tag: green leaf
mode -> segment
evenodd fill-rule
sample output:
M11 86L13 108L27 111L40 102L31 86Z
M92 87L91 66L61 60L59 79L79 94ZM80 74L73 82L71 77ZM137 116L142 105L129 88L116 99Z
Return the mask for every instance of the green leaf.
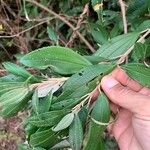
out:
M76 98L72 99L66 99L59 102L55 101L57 102L53 104L52 105L50 109L51 110L61 110L65 108L66 109L67 108L68 109L73 107L77 104L82 101L81 98Z
M56 33L51 27L47 27L47 31L49 38L53 41L57 43L58 41L58 37Z
M101 0L91 0L93 8L96 4L99 4L103 1Z
M103 133L106 127L107 126L101 125L96 124L92 119L89 126L89 132L87 138L87 144L85 146L84 150L98 150L103 148L104 146L102 140ZM106 96L102 93L101 93L99 97L97 99L94 106L92 111L91 116L94 120L104 123L108 123L110 118L110 112L108 100Z
M116 22L110 33L110 37L112 38L117 36L120 32L119 24L117 23Z
M53 111L47 112L31 117L28 119L29 123L30 123L36 126L41 127L48 126L52 126L56 124L60 121L62 117L68 113L68 110L61 110L57 111Z
M21 88L14 89L7 92L3 94L0 98L0 103L4 106L10 104L16 104L23 100L27 95L29 93L29 89L25 87L21 87Z
M142 31L143 31L150 28L150 20L146 20L140 24L136 30L141 32Z
M59 73L62 74L71 74L75 73L81 69L87 66L91 65L91 63L83 57L78 54L70 49L58 46L53 46L49 47L45 47L32 52L28 54L21 58L20 62L27 66L39 69L46 69L47 67L51 67L54 71Z
M38 114L39 114L40 110L39 111L40 108L38 107L40 107L38 95L38 91L37 88L34 92L33 96L32 97L32 107L35 113Z
M10 91L14 89L18 89L24 87L23 83L19 82L1 82L0 85L0 95L6 94L5 93Z
M111 72L115 67L115 65L111 64L99 64L97 65L93 65L83 69L78 72L70 77L65 83L63 87L64 90L69 91L70 89L74 90L82 86L82 85L89 84L87 83L98 76L101 76L106 75L106 74Z
M127 73L130 77L143 85L146 86L150 87L150 68L145 66L145 65L137 63L130 63L132 64L123 65L122 67Z
M109 60L105 58L98 56L93 56L95 55L87 56L89 55L85 56L84 57L93 64L97 64L101 62L108 62Z
M11 74L8 74L8 75L1 77L0 78L0 82L25 82L26 80L26 78L25 78Z
M88 115L88 111L86 107L84 105L79 112L78 114L80 119L81 120L83 129L85 128L86 122Z
M66 140L64 140L60 142L53 146L51 149L57 149L66 148L70 147L70 143Z
M99 80L98 76L97 78L96 78L89 82L84 84L81 86L75 89L74 88L69 90L67 89L68 90L63 90L62 94L57 98L55 102L57 103L58 102L70 99L81 99L81 97L92 91L97 85Z
M58 136L57 133L54 132L50 129L45 129L47 130L43 130L35 133L31 135L30 140L30 144L35 147L38 146L45 148L50 147L51 147L59 141L57 137Z
M95 23L91 23L90 26L91 32L93 37L96 41L97 42L100 44L103 44L107 42L108 40L108 34L105 28L100 25L99 25Z
M24 78L26 78L33 77L31 78L36 81L38 80L34 77L33 76L32 74L31 74L26 70L24 68L10 62L4 62L3 65L4 66L6 70L15 75L20 76Z
M84 95L88 93L89 89L89 87L85 85L82 86L74 90L70 89L71 90L64 90L62 94L58 97L55 103L57 103L63 101L64 101L64 103L68 101L69 102L68 100L73 100L71 99L75 100L74 99L77 101Z
M29 123L27 123L24 128L25 130L26 135L28 139L29 139L31 135L35 133L37 130L39 128Z
M61 120L53 130L54 131L56 132L67 128L68 127L69 127L72 122L74 118L74 113L70 113L68 114L61 119Z
M139 35L139 33L138 33L134 32L136 33L131 33L120 35L111 39L111 40L100 47L94 55L94 56L98 56L103 57L109 59L114 59L123 54L133 45L134 45Z
M70 145L73 150L80 150L82 145L83 139L83 131L81 122L78 115L76 114L72 123L69 129L69 139Z
M132 57L134 61L138 63L138 62L142 61L143 63L144 61L145 60L147 56L148 46L147 44L137 43L136 43L134 47L133 52L131 56L131 59Z
M40 106L39 110L41 110L39 112L41 113L48 112L51 106L52 100L53 95L51 91L46 97L41 99L40 102Z
M32 92L30 92L27 96L18 103L17 104L15 103L8 104L4 106L3 106L2 110L0 114L2 117L11 117L15 115L21 110L22 110L30 99Z

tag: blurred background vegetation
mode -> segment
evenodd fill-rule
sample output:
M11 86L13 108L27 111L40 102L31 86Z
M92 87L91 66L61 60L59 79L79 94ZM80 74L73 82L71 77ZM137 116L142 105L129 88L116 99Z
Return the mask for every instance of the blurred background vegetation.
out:
M121 6L120 1L116 0L47 0L0 0L0 63L7 61L12 61L18 63L18 59L22 55L27 53L37 48L52 45L59 45L63 46L70 47L81 54L92 54L98 47L106 42L110 39L125 32L123 23ZM143 31L145 29L150 25L150 0L126 0L124 3L127 22L128 32L139 30ZM20 123L22 119L25 114L22 114L17 117L10 119L6 120L0 119L0 150L16 150L16 143L21 142L24 138L23 132L20 127ZM0 64L0 77L7 73ZM108 149L112 149L115 147L114 142L110 141L108 144ZM99 5L96 6L97 1Z

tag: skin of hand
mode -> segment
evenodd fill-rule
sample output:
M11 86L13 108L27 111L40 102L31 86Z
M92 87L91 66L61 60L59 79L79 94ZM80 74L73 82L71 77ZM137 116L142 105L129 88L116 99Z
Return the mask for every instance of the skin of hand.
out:
M104 76L101 82L102 89L110 100L110 106L114 114L118 107L119 110L118 117L118 119L114 122L116 123L111 124L111 131L115 138L118 143L120 149L123 150L150 150L150 89L146 87L144 87L137 82L130 78L129 77L121 68L118 68L113 71L111 75Z

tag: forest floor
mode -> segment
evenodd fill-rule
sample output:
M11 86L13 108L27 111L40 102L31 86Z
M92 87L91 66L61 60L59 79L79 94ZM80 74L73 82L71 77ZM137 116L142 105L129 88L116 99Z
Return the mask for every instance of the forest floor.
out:
M17 150L17 144L18 144L23 142L25 138L24 133L22 126L22 125L21 121L22 122L25 115L25 113L22 113L18 114L18 116L7 119L4 119L0 117L0 150Z

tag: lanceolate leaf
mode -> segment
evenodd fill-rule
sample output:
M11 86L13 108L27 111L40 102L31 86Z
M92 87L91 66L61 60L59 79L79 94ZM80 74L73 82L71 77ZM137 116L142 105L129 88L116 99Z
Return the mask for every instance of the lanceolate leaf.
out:
M17 104L15 103L8 104L4 106L3 107L1 112L0 115L4 117L11 117L15 115L17 114L15 113L17 113L24 108L28 101L30 100L32 92L30 92L27 96L18 103Z
M96 41L97 42L100 44L103 44L107 42L108 40L108 34L105 28L100 25L92 23L90 25L92 35Z
M136 30L141 31L143 31L150 28L150 20L146 20L140 24Z
M135 32L136 33L131 33L120 35L111 39L111 40L100 47L94 55L97 56L103 57L112 60L110 59L114 59L123 54L133 45L134 45L139 35L139 33Z
M48 112L51 106L52 100L53 95L51 91L46 97L40 100L40 113Z
M38 79L31 74L26 70L24 68L10 62L7 62L3 63L3 65L6 69L7 71L17 76L20 76L27 79L30 77L31 79L30 80L34 81L38 81Z
M40 114L29 118L28 121L32 124L39 127L50 126L52 126L56 124L60 121L62 117L68 113L68 110L61 110L57 111L52 111Z
M101 62L108 62L109 60L105 58L99 56L95 56L93 55L89 56L85 55L84 57L93 64L97 64Z
M111 72L115 67L115 65L111 64L99 64L97 65L93 65L88 67L81 70L77 73L73 75L68 79L64 85L64 90L76 89L80 87L85 84L86 84L90 81L96 77L100 75L101 76L105 75L106 74Z
M145 66L144 64L132 63L134 64L130 63L132 64L123 65L122 68L126 71L129 76L143 85L146 86L150 87L150 68Z
M19 82L21 83L15 82L1 82L0 85L0 95L4 95L3 94L10 91L14 89L18 89L24 87L23 84L24 83Z
M43 130L39 132L35 132L37 133L31 135L30 140L30 144L35 147L39 146L44 148L51 147L59 141L57 137L57 133L54 132L50 129L45 129L47 130Z
M97 124L92 120L91 120L89 128L89 131L87 139L87 143L84 149L85 150L97 150L102 149L103 145L102 139L103 133L104 129L105 131L106 126ZM109 121L110 115L110 111L108 101L106 96L105 96L102 92L96 101L91 114L91 117L97 121L104 123L108 123Z
M40 108L39 101L37 88L34 92L34 93L32 97L32 105L33 109L36 114L39 114L40 111L39 108L40 110L39 106Z
M71 145L70 144L67 140L64 140L60 142L53 146L54 147L50 148L55 150L56 149L67 148Z
M61 74L72 74L87 66L91 65L91 63L83 57L78 54L70 49L58 46L53 46L49 47L45 47L32 52L26 55L20 60L21 62L22 63L27 66L40 69L45 69L48 67L50 67L55 71Z
M15 89L8 91L10 92L7 92L0 97L0 103L4 106L8 104L16 104L23 100L25 98L29 91L28 88L24 87L22 87L20 88Z
M88 110L84 105L79 112L78 115L79 113L79 117L82 123L83 128L83 130L86 124L86 122L88 115Z
M74 118L74 113L70 113L68 114L61 119L61 120L53 130L54 131L56 132L67 128L68 127L69 127L72 122Z
M133 52L131 56L131 57L134 61L138 63L138 62L142 61L143 63L144 61L145 60L147 56L147 52L149 49L148 48L148 44L136 43L134 47Z
M56 33L51 27L47 27L47 31L49 38L57 43L58 39L58 37Z
M23 78L23 77L12 74L8 74L8 75L1 77L0 78L0 82L25 82L26 80L26 78Z
M57 98L56 103L60 101L62 101L70 99L78 99L78 100L83 96L92 91L96 86L99 80L98 76L97 78L96 78L89 82L84 84L81 86L75 89L74 88L69 90L67 89L68 90L63 90L63 93Z
M57 102L53 104L52 105L50 109L53 110L61 110L65 108L68 108L66 109L73 107L81 101L81 98L71 98L73 99L69 99L63 100L59 102L55 101Z
M74 119L69 129L69 141L72 149L75 150L80 150L81 148L83 137L83 133L82 124L77 114L76 114Z
M6 70L15 75L25 77L23 78L27 78L31 76L32 76L29 72L24 69L24 68L10 62L6 62L2 64L4 65L2 66L4 66Z

